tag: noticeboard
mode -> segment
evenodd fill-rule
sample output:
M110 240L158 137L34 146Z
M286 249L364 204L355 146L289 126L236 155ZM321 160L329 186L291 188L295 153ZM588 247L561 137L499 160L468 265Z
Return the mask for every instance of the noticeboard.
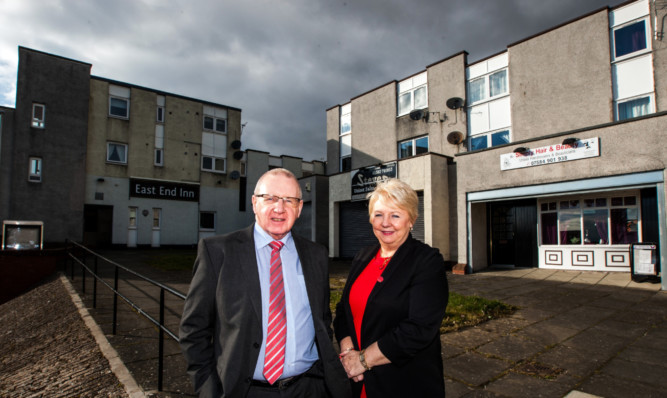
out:
M350 173L351 177L351 201L357 201L366 200L367 195L371 192L373 192L377 184L391 178L397 178L397 164L395 161L376 166L371 166L358 169Z
M648 281L659 282L659 265L657 259L657 244L652 242L639 242L631 244L631 266L632 280L639 281Z

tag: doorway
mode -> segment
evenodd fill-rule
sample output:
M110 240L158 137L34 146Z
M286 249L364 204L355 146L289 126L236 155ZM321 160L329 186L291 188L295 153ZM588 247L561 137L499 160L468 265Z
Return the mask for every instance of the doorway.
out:
M107 205L90 205L86 204L84 207L84 225L83 244L88 247L93 248L103 248L112 246L112 232L113 210L113 206Z
M527 199L525 200L489 203L488 213L489 217L490 245L489 249L490 253L491 265L509 267L538 267L537 228L537 204L535 199Z

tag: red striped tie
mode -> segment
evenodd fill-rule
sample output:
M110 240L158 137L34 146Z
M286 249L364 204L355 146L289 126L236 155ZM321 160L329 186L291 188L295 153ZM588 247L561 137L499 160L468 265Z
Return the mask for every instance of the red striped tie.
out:
M266 346L265 350L264 375L267 381L272 384L279 378L283 371L284 364L286 333L286 320L285 299L280 251L284 244L279 241L274 241L270 243L272 250L270 264L270 292L269 317Z

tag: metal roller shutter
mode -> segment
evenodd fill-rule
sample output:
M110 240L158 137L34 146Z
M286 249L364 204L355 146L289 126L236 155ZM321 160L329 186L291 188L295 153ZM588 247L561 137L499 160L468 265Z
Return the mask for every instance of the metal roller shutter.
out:
M340 245L340 257L345 258L352 258L361 249L365 247L377 244L377 240L374 235L369 220L367 201L359 201L357 202L341 202L339 207L340 213L340 221L339 219L340 233L339 239Z

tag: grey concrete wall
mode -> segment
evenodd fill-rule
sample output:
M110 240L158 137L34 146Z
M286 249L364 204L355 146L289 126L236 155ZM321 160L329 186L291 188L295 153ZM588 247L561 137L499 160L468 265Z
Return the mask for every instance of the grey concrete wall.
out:
M336 106L326 110L326 143L327 153L326 174L331 175L339 172L340 168L340 144L339 140L340 128L340 106Z
M351 101L352 114L352 169L358 168L397 159L396 96L396 82L391 82Z
M604 10L512 46L509 49L509 80L511 100L512 126L512 140L517 141L567 130L609 122L613 120L613 101L611 73L608 12Z
M667 110L667 35L665 31L667 28L667 8L663 7L653 8L653 2L650 2L651 10L651 17L649 17L650 24L654 24L657 18L658 24L658 27L653 29L653 42L652 40L653 56L654 76L656 99L656 111L662 111ZM657 40L654 32L661 32L662 38ZM658 16L654 20L654 15Z
M82 240L88 105L89 98L90 64L80 62L20 47L13 147L14 156L11 173L11 190L12 194L8 218L23 220L36 220L44 222L44 243L64 243L65 239ZM32 156L41 157L43 162L42 181L38 183L28 182L28 159ZM31 127L33 102L46 105L45 129Z

